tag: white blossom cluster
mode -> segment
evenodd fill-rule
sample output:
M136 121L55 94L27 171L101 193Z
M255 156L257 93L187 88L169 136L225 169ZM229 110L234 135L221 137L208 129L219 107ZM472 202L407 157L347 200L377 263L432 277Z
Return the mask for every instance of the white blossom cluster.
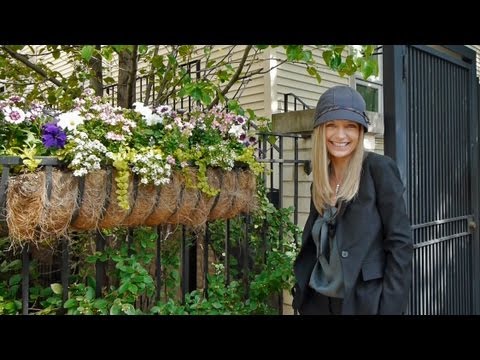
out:
M135 174L139 175L141 184L147 184L152 183L156 186L169 183L171 174L171 162L173 158L171 157L167 159L163 156L161 151L157 149L149 149L135 155L132 170Z
M106 147L98 140L90 140L85 132L76 132L75 135L68 135L67 139L74 144L72 151L75 154L73 159L70 163L69 167L74 170L73 175L76 176L81 177L94 170L99 170L101 167L101 159L105 157L107 153Z
M232 170L234 166L234 162L237 156L233 149L228 150L228 143L224 141L223 143L209 146L206 148L208 155L209 165L213 167L219 167L225 170ZM198 144L196 149L200 150Z

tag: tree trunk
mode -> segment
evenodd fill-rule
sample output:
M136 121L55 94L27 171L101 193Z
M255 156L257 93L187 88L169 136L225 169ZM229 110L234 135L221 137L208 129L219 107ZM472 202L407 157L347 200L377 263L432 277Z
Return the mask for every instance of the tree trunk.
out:
M129 49L125 49L119 53L119 65L118 84L117 101L117 105L124 108L130 108L135 100L135 86L136 82L137 60L137 47L136 45Z
M102 58L100 53L101 49L101 45L96 45L95 47L98 52L89 60L89 65L92 70L94 74L90 81L90 86L95 90L95 95L99 96L103 96L103 77Z

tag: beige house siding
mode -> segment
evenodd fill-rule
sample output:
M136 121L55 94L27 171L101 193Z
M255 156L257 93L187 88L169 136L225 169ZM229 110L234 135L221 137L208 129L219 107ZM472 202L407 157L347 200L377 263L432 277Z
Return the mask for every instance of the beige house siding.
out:
M315 60L320 66L320 73L322 80L320 85L317 80L308 74L304 65L285 63L278 67L276 78L274 95L277 102L277 112L284 111L283 94L290 93L294 94L311 107L315 107L319 97L325 90L333 86L342 84L347 86L349 81L348 77L343 78L328 68L324 63L320 51L311 48ZM278 47L273 55L277 57L279 61L286 60L286 55L283 48ZM293 109L293 98L289 98L289 109Z

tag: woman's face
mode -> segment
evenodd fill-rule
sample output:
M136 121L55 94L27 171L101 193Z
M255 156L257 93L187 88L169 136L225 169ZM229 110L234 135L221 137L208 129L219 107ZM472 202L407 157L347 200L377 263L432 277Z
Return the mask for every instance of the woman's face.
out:
M325 132L327 149L331 157L338 158L349 158L357 146L360 135L360 126L358 123L347 120L335 120L325 123Z

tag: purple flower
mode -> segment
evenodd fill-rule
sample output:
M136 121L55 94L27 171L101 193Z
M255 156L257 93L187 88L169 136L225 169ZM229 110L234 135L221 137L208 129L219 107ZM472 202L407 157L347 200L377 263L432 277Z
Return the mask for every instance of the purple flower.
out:
M235 120L235 122L237 125L241 125L245 123L245 121L244 117L240 116L237 116Z
M46 148L64 148L66 141L66 133L54 123L48 123L43 126L42 129L43 130L42 141Z

